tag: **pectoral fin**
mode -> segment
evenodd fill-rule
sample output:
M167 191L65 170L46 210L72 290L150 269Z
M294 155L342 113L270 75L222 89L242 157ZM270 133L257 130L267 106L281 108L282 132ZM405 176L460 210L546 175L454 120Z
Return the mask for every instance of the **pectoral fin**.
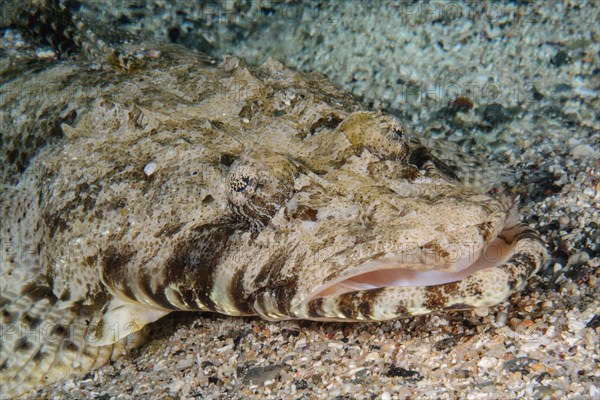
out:
M96 326L95 337L91 344L95 346L103 346L115 343L131 334L140 330L146 325L155 321L170 313L170 310L164 310L153 308L137 303L122 300L115 297L106 305L104 314Z

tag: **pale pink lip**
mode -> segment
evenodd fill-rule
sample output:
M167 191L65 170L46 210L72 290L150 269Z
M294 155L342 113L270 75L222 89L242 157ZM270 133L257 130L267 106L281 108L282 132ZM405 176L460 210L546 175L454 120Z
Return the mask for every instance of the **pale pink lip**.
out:
M420 263L402 263L398 255L388 256L372 261L367 262L353 269L354 274L331 281L312 292L305 301L320 297L325 297L346 293L386 287L418 287L438 285L462 280L483 269L490 268L503 264L517 251L515 243L509 244L511 239L501 235L481 249L471 249L471 253L464 255L449 265L424 262Z

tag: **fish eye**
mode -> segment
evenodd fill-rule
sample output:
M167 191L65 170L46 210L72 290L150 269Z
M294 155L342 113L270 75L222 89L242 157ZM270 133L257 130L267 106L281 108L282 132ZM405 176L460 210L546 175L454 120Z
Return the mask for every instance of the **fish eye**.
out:
M394 126L392 129L392 137L397 140L399 140L403 139L404 133L402 129L400 127Z
M227 191L228 206L235 218L249 229L257 231L265 227L270 220L294 193L294 166L285 158L280 156L259 154L257 158L243 156L237 159L231 164L225 183Z
M235 176L231 178L229 182L231 189L238 193L246 191L250 188L255 189L256 187L256 180L249 176Z
M255 166L249 163L235 162L231 168L227 180L230 192L240 198L237 201L243 201L243 199L248 199L248 195L254 195L256 192L259 185L259 172Z

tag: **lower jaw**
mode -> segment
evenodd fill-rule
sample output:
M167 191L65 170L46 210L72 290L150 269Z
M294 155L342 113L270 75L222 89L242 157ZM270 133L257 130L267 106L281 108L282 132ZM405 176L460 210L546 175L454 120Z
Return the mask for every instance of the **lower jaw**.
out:
M524 229L517 226L504 230L496 239L479 250L478 255L474 262L461 269L443 269L435 264L414 264L410 265L394 264L382 260L379 267L369 271L355 275L321 289L308 296L307 300L322 298L353 292L384 288L416 288L437 286L460 281L472 276L479 271L500 266L512 257L518 249L515 237Z
M361 285L370 284L374 282L360 282L359 277L368 277L368 273L356 275L336 284L314 292L311 296L302 296L298 293L291 299L289 304L279 302L270 295L265 294L266 299L256 302L253 308L256 313L269 320L304 319L320 321L385 321L437 312L491 307L502 302L545 263L547 255L544 243L536 232L522 225L503 231L499 238L510 252L504 253L503 262L496 261L486 266L482 260L478 269L473 272L468 268L464 270L465 277L459 280L457 275L452 282L415 286L385 286L363 287L358 290L349 288L349 279L356 279ZM390 272L384 269L373 272Z

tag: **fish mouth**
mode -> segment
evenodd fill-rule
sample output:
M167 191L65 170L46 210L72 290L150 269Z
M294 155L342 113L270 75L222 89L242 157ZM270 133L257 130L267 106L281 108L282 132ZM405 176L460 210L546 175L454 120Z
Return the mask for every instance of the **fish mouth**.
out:
M445 257L441 257L437 254L424 246L417 247L417 257L414 250L409 253L388 253L376 259L360 263L354 268L328 281L311 292L305 300L307 302L315 299L336 296L346 293L364 291L381 288L406 287L423 287L441 285L464 280L482 270L497 267L504 264L518 251L515 237L520 232L520 228L506 228L493 241L477 246L471 243L462 245L452 244L447 246L448 251L444 251Z

